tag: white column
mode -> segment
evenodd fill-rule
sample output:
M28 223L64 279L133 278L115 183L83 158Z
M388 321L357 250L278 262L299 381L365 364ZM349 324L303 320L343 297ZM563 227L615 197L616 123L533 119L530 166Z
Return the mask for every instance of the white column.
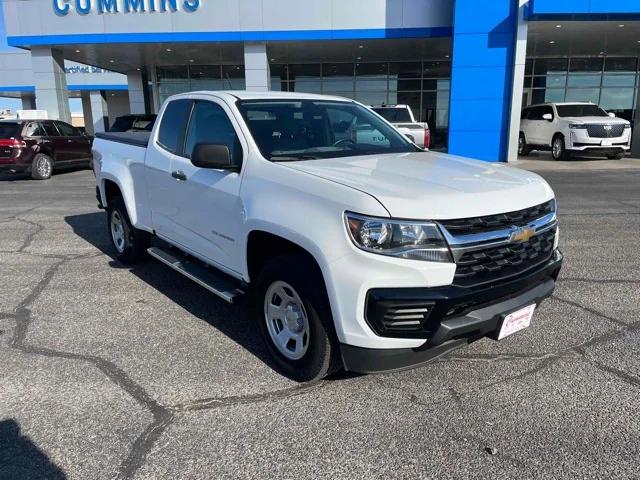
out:
M270 90L270 72L266 44L265 42L244 42L245 73L246 89L256 91L266 91Z
M81 98L85 129L88 135L94 135L93 117L91 108L91 104L90 95L89 91L81 91Z
M512 87L508 146L507 155L507 161L510 162L517 160L518 156L518 144L520 128L520 121L522 105L527 45L528 25L525 15L525 11L528 6L529 0L518 0L519 5L518 22L515 47L514 52L515 57Z
M22 105L22 109L25 110L32 110L36 109L35 96L32 94L22 94L21 97Z
M32 47L31 52L32 67L36 91L36 105L38 109L47 111L49 118L62 120L70 123L71 119L66 79L66 75L64 69L64 59L61 52L47 47Z
M147 114L145 104L146 82L141 71L136 70L136 71L127 72L128 95L129 99L129 108L131 114Z
M107 104L104 91L90 91L90 106L94 133L107 131L108 126L108 115Z

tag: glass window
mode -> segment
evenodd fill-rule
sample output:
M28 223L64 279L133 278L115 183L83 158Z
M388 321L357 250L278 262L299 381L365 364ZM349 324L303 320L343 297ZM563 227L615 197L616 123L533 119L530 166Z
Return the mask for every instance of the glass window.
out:
M314 80L308 80L298 80L289 82L289 91L303 92L310 93L322 93L322 83L320 79Z
M566 96L566 102L590 102L595 104L599 104L600 88L583 88L581 89L567 89Z
M429 62L424 62L423 67L423 78L447 78L451 76L451 62L447 61L431 61Z
M606 87L631 87L635 86L636 77L636 73L604 73L603 78L602 85Z
M525 63L525 75L532 75L533 71L533 63L534 63L533 59L527 59Z
M605 72L630 72L635 73L637 69L637 58L612 57L605 58L605 63L604 68Z
M47 135L48 136L52 137L53 136L60 136L60 133L52 121L44 121L46 122L41 122L44 129Z
M387 103L387 91L374 92L370 92L366 91L362 92L356 92L355 98L357 101L366 105L379 105Z
M396 130L366 108L352 102L336 102L320 100L246 100L238 102L238 106L263 156L273 161L310 160L321 158L334 158L385 153L417 152L417 148L406 139ZM257 111L268 112L267 119L256 119Z
M570 74L568 78L567 87L599 87L601 84L601 78L603 76L599 73L595 74Z
M399 79L404 78L422 78L422 64L419 62L391 62L389 65L389 74Z
M559 73L567 71L567 64L568 62L566 58L552 58L548 59L544 58L539 58L535 60L534 67L534 75L546 75L549 73Z
M62 136L79 136L81 135L79 131L74 127L64 122L58 121L54 121L55 125L59 131Z
M584 104L582 105L560 105L556 106L558 113L558 117L590 117L588 116L606 117L608 114L596 105Z
M290 64L288 66L289 80L304 79L302 78L311 79L320 78L320 64Z
M204 101L196 101L193 108L186 137L184 156L190 158L195 146L200 143L206 143L226 145L228 147L235 165L240 165L242 162L242 148L237 135L226 113L222 107L212 102Z
M388 121L393 123L404 122L411 122L411 116L409 112L406 108L398 107L380 107L371 109L376 113L384 118Z
M600 106L607 110L628 110L633 109L634 89L632 88L603 88L601 92Z
M172 100L166 107L159 127L158 138L158 143L167 150L175 154L181 155L183 148L186 124L187 125L192 104L191 100L184 99Z
M238 90L246 89L246 84L244 76L244 66L240 65L222 65L222 89Z
M601 72L603 67L603 58L575 58L571 58L570 67L570 72Z
M190 90L220 90L222 87L221 70L221 66L201 65L192 65L189 67L190 85Z
M38 137L47 136L46 132L41 123L37 122L31 122L26 125L23 134L26 137Z
M8 139L13 138L20 133L21 124L14 122L0 122L0 139Z
M548 89L536 89L532 90L532 103L535 104L542 103L563 102L565 99L565 89L554 89L550 88Z
M539 77L534 77L533 82L533 87L536 88L554 87L559 88L564 88L566 84L567 78L566 74L561 73L549 73L548 75Z

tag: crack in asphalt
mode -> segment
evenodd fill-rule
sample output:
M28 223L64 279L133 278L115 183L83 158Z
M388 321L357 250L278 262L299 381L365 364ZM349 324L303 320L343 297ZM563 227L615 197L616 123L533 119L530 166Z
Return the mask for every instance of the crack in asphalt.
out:
M121 463L114 479L123 480L132 478L144 464L148 454L169 425L173 422L177 414L195 411L214 409L235 405L242 405L282 399L305 394L325 386L325 381L317 381L284 389L242 396L218 397L204 398L178 404L165 406L153 399L143 387L137 383L122 369L114 363L99 356L71 352L30 345L25 341L33 319L30 307L50 284L53 278L62 266L74 260L90 258L103 255L99 252L95 253L74 255L47 255L58 260L47 268L43 276L26 297L18 304L13 313L0 312L0 319L13 319L16 324L8 344L12 348L26 354L84 362L91 364L106 376L109 380L132 398L136 402L151 413L153 420L135 440L131 447L127 456ZM40 227L34 232L30 233L20 249L9 253L25 253L29 255L43 256L24 251L45 227L34 222L20 220Z
M113 383L140 405L151 413L153 419L134 441L127 456L120 464L117 472L113 478L121 480L132 478L145 463L147 457L158 440L179 414L284 399L309 393L324 387L326 382L320 381L269 392L239 396L203 398L171 405L163 405L153 399L145 389L114 363L99 356L69 352L29 345L26 341L29 328L33 320L30 307L48 286L59 269L68 262L79 259L101 256L101 252L77 255L42 254L25 251L46 227L41 224L17 217L36 209L32 208L8 218L2 219L0 223L15 220L36 226L36 230L28 234L20 248L6 253L18 253L56 259L55 263L47 268L42 278L16 308L14 313L0 313L0 319L14 319L15 327L8 345L24 353L89 363L98 369ZM602 334L593 336L582 343L557 352L542 354L486 354L445 357L435 362L507 361L524 359L541 360L538 365L517 375L505 378L474 391L480 391L532 375L545 369L564 358L579 355L597 368L619 378L636 387L640 387L640 378L618 369L587 358L584 354L585 348L614 339L627 332L640 329L640 321L629 324L579 303L554 296L556 300L603 318L620 327ZM428 403L403 388L378 382L382 387L397 389L414 404L433 407L433 403ZM459 392L453 387L448 388L449 395L459 409L463 410L463 396L467 394ZM564 278L560 281L602 282L603 281L579 278ZM604 280L608 283L639 283L634 280ZM512 463L517 460L504 458Z

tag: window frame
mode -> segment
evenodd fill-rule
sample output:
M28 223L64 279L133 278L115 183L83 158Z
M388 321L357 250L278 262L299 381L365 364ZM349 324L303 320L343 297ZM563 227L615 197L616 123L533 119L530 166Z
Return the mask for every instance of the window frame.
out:
M181 148L181 152L178 156L191 162L191 155L187 156L186 147L188 138L188 134L192 124L192 119L197 103L211 103L219 107L227 117L227 119L237 138L240 150L239 156L240 160L240 164L238 166L240 170L245 162L245 148L241 140L241 136L229 113L221 102L218 102L211 99L197 98L190 98L191 102L191 107L189 112L189 116L186 127L185 127L183 140Z

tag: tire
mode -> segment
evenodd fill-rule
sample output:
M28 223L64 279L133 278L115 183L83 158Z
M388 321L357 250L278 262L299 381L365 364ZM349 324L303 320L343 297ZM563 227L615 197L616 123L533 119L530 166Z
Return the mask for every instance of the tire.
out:
M620 152L620 153L613 154L609 154L608 153L607 158L612 160L614 159L619 160L623 158L624 158L624 153Z
M564 138L561 134L558 134L553 137L552 144L552 156L555 161L565 160L568 158L568 153L565 147L565 143Z
M308 382L321 379L337 371L340 367L339 345L335 333L331 311L323 279L316 266L306 256L299 254L291 254L273 258L267 262L259 275L253 295L253 304L254 318L258 323L267 347L280 371L290 378L299 382ZM280 333L283 340L276 341Z
M527 145L525 136L523 132L520 132L519 136L518 151L518 155L521 156L528 156L531 150L529 146Z
M150 242L150 236L147 232L134 228L131 223L125 206L124 201L121 197L116 197L110 201L107 210L107 221L109 234L116 254L116 258L123 264L130 265L137 263L143 259Z
M42 153L37 153L32 161L31 172L31 177L36 180L45 180L50 178L52 174L53 170L53 161L51 157L47 155Z

